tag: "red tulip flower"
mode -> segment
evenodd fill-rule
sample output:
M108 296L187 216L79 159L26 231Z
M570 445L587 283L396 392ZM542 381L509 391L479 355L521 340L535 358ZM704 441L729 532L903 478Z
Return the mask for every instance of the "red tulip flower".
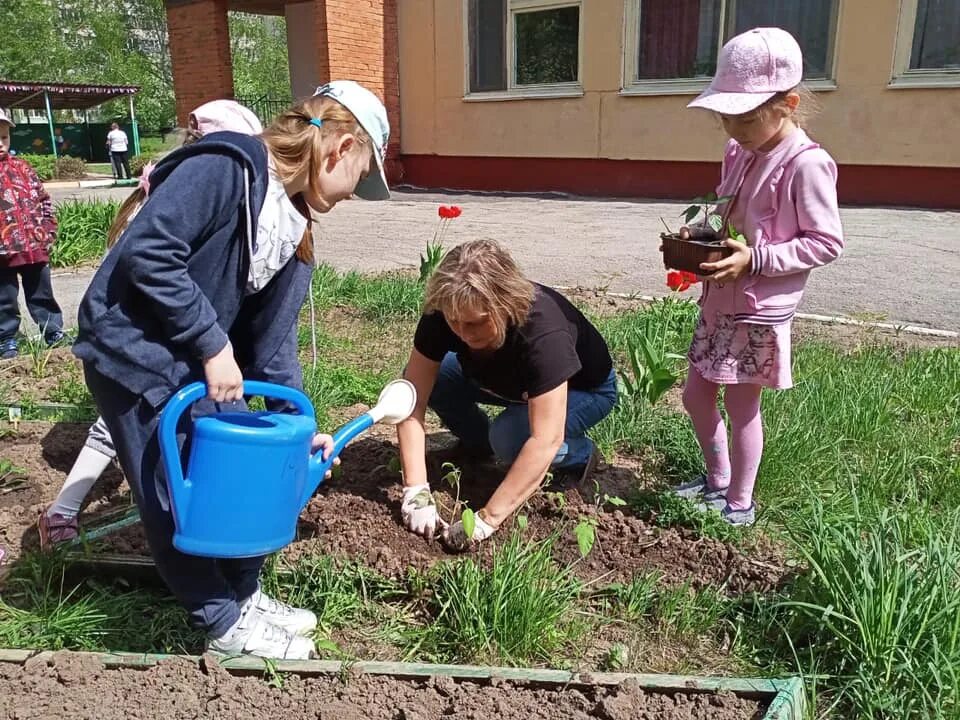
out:
M460 216L462 213L462 209L458 206L440 206L438 210L438 214L441 219L453 219Z
M699 278L693 273L685 271L669 271L667 274L667 286L672 290L676 292L681 292L685 291L698 282Z

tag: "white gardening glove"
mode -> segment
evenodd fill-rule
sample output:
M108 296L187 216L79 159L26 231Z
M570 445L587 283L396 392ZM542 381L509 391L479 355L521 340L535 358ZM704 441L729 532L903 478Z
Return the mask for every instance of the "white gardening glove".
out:
M471 538L468 538L461 519L445 528L442 537L444 543L451 551L462 552L470 547L471 541L480 542L489 538L496 532L497 528L490 525L481 518L481 513L476 513L474 517L474 530Z
M432 539L436 536L438 528L442 529L445 525L438 515L437 507L428 484L423 484L404 487L401 509L402 518L407 529L428 539Z

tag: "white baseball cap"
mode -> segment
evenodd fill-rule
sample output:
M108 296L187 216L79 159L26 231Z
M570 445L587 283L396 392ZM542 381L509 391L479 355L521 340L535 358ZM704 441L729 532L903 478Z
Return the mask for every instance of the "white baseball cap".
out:
M384 165L390 130L386 109L378 97L369 90L354 81L346 80L336 80L316 88L315 96L329 97L340 103L354 115L361 126L371 138L378 172L371 172L358 184L355 193L358 197L369 200L384 200L390 197L389 190L384 171Z
M12 127L16 127L16 125L2 109L0 109L0 123L7 123Z

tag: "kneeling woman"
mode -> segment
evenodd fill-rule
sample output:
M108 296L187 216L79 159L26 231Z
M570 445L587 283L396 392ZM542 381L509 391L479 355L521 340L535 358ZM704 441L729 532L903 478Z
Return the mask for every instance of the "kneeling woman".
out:
M405 377L417 387L418 403L413 415L397 427L404 482L402 517L409 530L432 538L440 529L449 547L462 550L470 543L460 522L443 529L427 482L424 421L426 407L433 409L459 441L461 454L474 457L494 455L510 467L504 480L478 514L472 540L486 540L539 487L548 471L580 481L593 471L600 456L586 432L610 413L617 399L616 379L607 345L597 329L561 293L525 278L507 251L493 241L478 240L452 248L427 283L424 311L418 325ZM492 423L478 403L505 407Z

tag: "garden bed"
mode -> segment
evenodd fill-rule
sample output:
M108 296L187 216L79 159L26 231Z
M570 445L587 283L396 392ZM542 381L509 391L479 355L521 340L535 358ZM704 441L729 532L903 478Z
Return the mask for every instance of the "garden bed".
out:
M570 564L580 579L605 583L624 582L645 571L659 570L665 583L676 586L688 581L692 587L721 586L734 596L749 591L767 592L781 584L787 571L777 550L768 542L734 544L707 537L681 527L658 527L629 511L601 502L604 495L626 498L640 486L640 464L628 458L616 458L595 474L596 484L535 496L518 512L526 517L525 537L540 541L557 533L553 554L561 564ZM402 578L411 567L422 571L451 556L438 541L428 541L405 530L400 522L400 475L388 467L397 452L391 428L378 428L343 451L342 473L325 483L301 515L298 539L282 553L290 562L310 553L361 559L367 566L389 577ZM0 440L0 455L25 472L23 486L0 496L0 540L14 557L20 549L37 547L35 520L42 506L54 498L86 435L87 424L27 422ZM112 466L96 485L82 517L88 527L119 508L130 506L129 492L119 472ZM502 479L504 470L494 465L462 467L461 496L471 507L480 508ZM134 525L93 543L89 550L99 553L141 556L149 554L141 526ZM430 463L431 481L448 520L455 501L454 490L441 477L436 463ZM583 519L596 522L596 542L584 558L572 529ZM437 445L450 441L445 433L433 433L430 441ZM489 544L476 551L483 557L490 556Z
M647 717L662 720L798 720L802 717L800 685L795 681L715 680L675 677L576 674L560 671L374 663L359 663L348 666L335 662L277 662L268 667L254 657L220 661L208 655L199 658L80 653L43 653L37 656L9 651L0 653L0 713L13 720L64 713L107 719L137 717L146 709L150 717L185 718L243 717L248 718L309 718L347 720L439 720L446 717L519 719L624 720Z

